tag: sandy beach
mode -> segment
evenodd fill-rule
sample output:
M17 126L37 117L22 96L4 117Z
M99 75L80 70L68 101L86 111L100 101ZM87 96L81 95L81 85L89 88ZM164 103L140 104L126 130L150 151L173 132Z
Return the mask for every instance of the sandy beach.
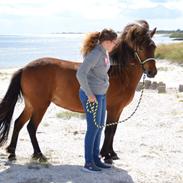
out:
M114 147L120 159L114 162L113 167L109 170L104 170L100 173L88 173L81 171L84 163L83 147L86 123L82 116L69 114L63 109L51 104L38 129L37 136L42 152L49 158L48 163L44 164L39 164L31 160L31 156L33 152L31 142L25 125L20 134L16 152L18 161L11 163L7 160L8 155L5 150L6 145L0 148L0 182L3 183L183 183L183 148L182 144L183 140L183 93L178 92L179 84L183 84L183 68L162 60L157 62L158 74L152 81L163 81L167 86L167 93L158 94L157 90L145 90L142 101L138 110L134 116L128 121L119 125L115 136ZM0 69L0 99L2 99L8 87L12 73L17 69ZM123 119L131 114L137 103L141 92L136 92L133 102L125 109L120 118ZM23 109L23 102L19 101L16 106L9 138L11 137L14 121Z

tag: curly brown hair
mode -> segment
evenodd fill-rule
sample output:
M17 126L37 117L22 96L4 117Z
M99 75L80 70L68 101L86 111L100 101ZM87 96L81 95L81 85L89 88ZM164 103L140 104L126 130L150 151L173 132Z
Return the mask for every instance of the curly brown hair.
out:
M111 41L117 38L117 33L111 29L104 29L100 32L92 32L87 34L84 40L83 44L81 48L81 52L83 56L85 56L98 44L103 42L104 41L109 40Z

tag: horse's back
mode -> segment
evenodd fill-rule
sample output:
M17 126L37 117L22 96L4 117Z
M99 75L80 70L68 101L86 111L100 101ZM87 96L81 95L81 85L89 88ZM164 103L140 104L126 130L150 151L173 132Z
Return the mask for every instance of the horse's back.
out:
M78 96L79 84L76 78L76 72L80 64L75 62L61 60L54 58L41 58L30 63L23 68L22 79L21 83L24 96L30 101L37 103L38 99L43 106L45 104L43 103L54 102L56 105L73 110L76 108L80 108L79 110L80 112L81 107ZM71 108L73 105L73 109Z
M56 67L68 69L77 70L80 64L80 63L72 61L66 60L56 59L58 58L44 57L46 58L41 58L33 61L26 65L25 68L32 68L37 69L41 67L42 68L49 67L53 67L57 68Z

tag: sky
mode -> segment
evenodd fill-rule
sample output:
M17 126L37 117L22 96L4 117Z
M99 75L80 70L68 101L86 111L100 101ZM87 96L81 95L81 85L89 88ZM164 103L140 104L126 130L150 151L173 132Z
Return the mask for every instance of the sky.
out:
M111 28L117 31L122 31L124 26L136 20L143 19L147 20L149 23L151 28L157 27L157 30L175 30L179 29L183 30L183 0L0 0L0 35L11 34L42 34L62 32L84 32L99 31L105 28Z

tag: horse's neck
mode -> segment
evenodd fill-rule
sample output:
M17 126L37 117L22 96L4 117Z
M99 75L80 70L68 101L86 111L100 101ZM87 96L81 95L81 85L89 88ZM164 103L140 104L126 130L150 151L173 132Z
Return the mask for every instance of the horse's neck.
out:
M141 78L143 73L142 70L141 66L133 66L133 68L131 72L129 73L132 77L131 78L131 82L134 82L135 87L135 89L138 84Z
M125 74L121 77L126 77L127 79L127 88L128 88L135 91L136 88L141 78L143 72L142 71L141 65L133 63L129 63L127 66L126 71L122 74Z

